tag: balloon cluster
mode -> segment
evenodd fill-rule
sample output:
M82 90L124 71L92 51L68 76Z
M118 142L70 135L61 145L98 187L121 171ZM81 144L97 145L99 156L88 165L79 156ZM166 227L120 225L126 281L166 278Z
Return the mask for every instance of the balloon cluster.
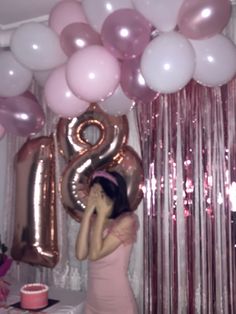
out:
M0 67L1 71L0 82L0 116L3 104L6 108L6 101L15 104L16 99L27 90L33 77L43 87L46 101L51 110L62 117L75 117L86 111L91 102L97 102L106 113L116 115L122 115L128 113L133 107L134 102L147 103L158 97L159 93L173 93L179 91L192 79L203 85L211 87L223 85L232 79L236 72L236 48L233 42L221 33L230 19L232 7L230 0L95 0L86 0L80 1L68 0L57 3L52 9L49 15L48 26L37 23L26 23L15 30L10 43L10 50L0 52ZM0 122L7 130L9 122L5 123L5 118L0 118ZM18 119L23 119L24 113Z

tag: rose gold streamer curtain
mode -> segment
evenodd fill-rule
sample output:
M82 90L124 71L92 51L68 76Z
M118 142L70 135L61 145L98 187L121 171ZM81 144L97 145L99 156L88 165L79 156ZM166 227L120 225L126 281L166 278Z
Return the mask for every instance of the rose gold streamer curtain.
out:
M178 94L160 96L159 99L148 105L139 104L136 108L140 134L145 176L144 227L144 313L180 313L235 313L235 283L235 221L231 221L232 210L236 210L234 206L236 173L236 125L235 121L236 105L236 85L235 81L223 88L206 88L193 82Z

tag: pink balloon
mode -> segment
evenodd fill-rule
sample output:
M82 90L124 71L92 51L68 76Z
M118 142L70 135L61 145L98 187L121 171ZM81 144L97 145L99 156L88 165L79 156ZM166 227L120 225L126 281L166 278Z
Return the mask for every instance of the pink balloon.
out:
M100 37L100 35L94 30L92 28L89 24L83 23L72 23L64 28L61 33L60 38L60 40L61 46L66 55L70 57L75 51L85 48L86 46L95 45L101 45L102 43Z
M49 77L46 83L44 93L45 93L45 97L47 104L53 112L57 114L62 117L75 117L79 115L85 111L88 107L90 103L77 98L72 92L69 88L65 76L65 66L61 66L53 71Z
M132 9L121 9L114 12L107 17L102 27L101 36L104 45L113 55L119 59L130 59L135 57L141 54L150 40L152 28L150 23L137 11Z
M201 39L212 36L222 31L228 22L231 14L232 6L230 0L207 0L203 1L195 0L185 0L185 1L180 9L177 22L180 32L188 38L195 39Z
M119 83L120 77L120 67L119 63L116 58L103 47L94 45L85 48L74 53L70 59L67 65L66 75L68 84L71 89L78 97L91 102L96 102L104 99L110 96L113 92Z
M49 17L49 27L51 27L56 33L60 34L61 32L67 25L80 22L87 23L87 20L84 14L84 12L81 4L77 1L72 0L68 0L66 1L62 1L55 5L51 11Z
M158 93L149 88L146 83L142 75L140 67L141 57L139 57L132 59L123 61L121 67L121 80L120 82L122 89L127 96L131 99L135 101L140 101L144 103L148 103L154 100L158 95Z
M26 136L37 133L42 129L45 120L44 113L41 107L32 93L28 92L18 96L14 97L4 98L0 100L0 124L4 127L7 132L12 133L16 135L22 136Z

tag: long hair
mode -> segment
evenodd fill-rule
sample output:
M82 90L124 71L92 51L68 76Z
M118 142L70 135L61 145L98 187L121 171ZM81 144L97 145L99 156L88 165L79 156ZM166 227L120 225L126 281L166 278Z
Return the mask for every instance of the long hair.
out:
M129 203L127 192L127 186L126 182L122 176L117 172L116 171L112 171L108 172L107 170L107 173L113 177L117 183L118 184L116 184L110 180L106 177L102 176L95 176L92 180L90 184L90 186L94 185L96 183L100 184L104 192L114 203L112 212L109 218L115 219L123 213L126 212L130 212L131 210Z

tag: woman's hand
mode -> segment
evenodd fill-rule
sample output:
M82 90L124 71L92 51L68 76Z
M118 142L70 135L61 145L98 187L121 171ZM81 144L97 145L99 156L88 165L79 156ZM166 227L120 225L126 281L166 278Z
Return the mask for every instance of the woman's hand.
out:
M106 217L107 218L111 215L113 204L113 202L107 197L103 191L100 191L97 196L96 203L97 201L97 204L96 209L98 214Z
M87 213L91 214L95 211L97 200L97 192L95 187L93 187L95 186L91 187L87 200L87 204L86 206L85 213Z

